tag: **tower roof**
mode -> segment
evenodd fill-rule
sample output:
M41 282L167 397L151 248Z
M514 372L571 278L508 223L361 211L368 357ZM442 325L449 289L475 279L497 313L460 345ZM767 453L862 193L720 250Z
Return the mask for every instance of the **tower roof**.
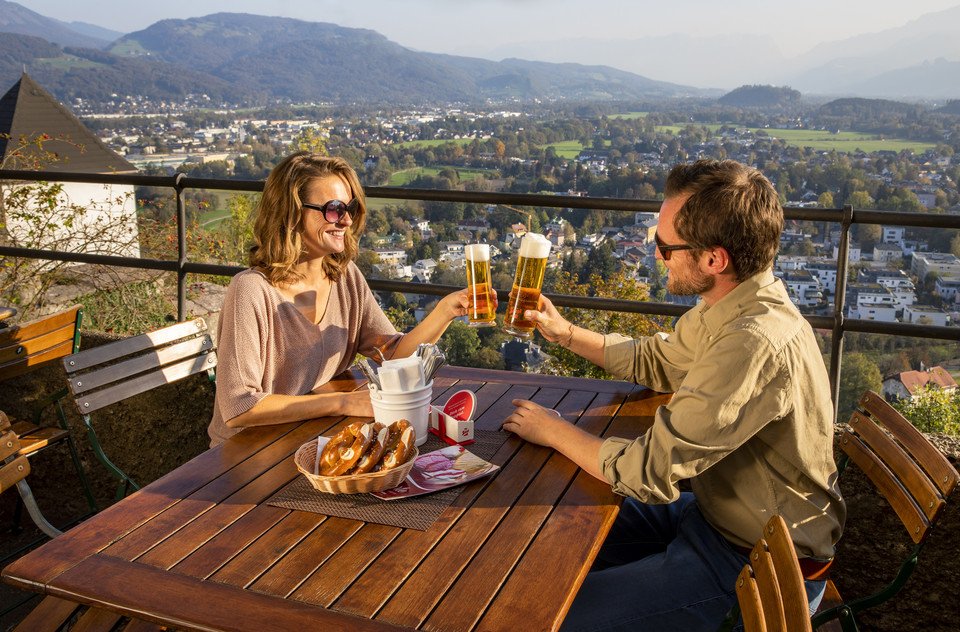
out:
M72 113L24 72L18 82L12 86L0 100L0 135L10 135L0 137L0 162L4 162L18 145L20 137L30 140L42 135L49 138L43 142L45 152L54 152L58 159L44 162L39 168L54 172L109 173L123 173L136 172L137 168L109 148ZM35 168L29 158L41 158L40 153L34 146L23 152L28 161L20 161L16 164L7 163L5 168L24 169Z

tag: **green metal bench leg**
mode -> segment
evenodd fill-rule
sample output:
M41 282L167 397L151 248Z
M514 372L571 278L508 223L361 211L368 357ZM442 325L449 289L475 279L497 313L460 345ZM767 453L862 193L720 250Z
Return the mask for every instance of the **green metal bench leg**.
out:
M93 491L82 464L76 444L71 432L67 437L68 448L87 500L88 505L92 513L96 513L100 510L95 499ZM55 403L61 427L69 432L69 427L67 423L66 416L59 398Z
M83 420L87 428L89 440L96 456L109 471L120 480L117 488L116 499L120 500L127 494L130 489L135 491L140 489L139 485L116 465L112 462L102 449L95 431L92 426L89 416L84 415Z

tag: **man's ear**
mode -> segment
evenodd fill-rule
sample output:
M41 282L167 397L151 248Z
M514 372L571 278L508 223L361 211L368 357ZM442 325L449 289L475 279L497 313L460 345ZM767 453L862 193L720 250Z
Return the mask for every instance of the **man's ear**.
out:
M700 261L703 268L706 273L719 275L732 270L732 260L727 250L721 246L717 246L704 252Z

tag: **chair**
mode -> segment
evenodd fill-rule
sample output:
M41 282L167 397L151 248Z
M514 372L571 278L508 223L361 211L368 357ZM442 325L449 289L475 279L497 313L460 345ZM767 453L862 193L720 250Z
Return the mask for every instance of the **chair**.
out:
M215 380L216 355L205 321L199 318L191 321L176 324L152 332L106 344L65 357L63 361L70 392L85 424L90 442L96 456L119 481L116 494L118 500L130 491L140 489L138 484L109 459L103 450L91 419L92 414L110 405L165 384L172 383L197 373L206 372L211 381Z
M30 465L26 455L22 453L22 448L18 438L6 414L0 410L0 464L0 493L16 486L23 502L29 514L38 528L51 538L56 537L62 533L46 520L36 503L26 479L30 472Z
M0 381L27 374L48 365L69 354L77 352L79 348L79 333L83 315L82 306L74 305L66 310L26 323L0 329ZM31 420L12 419L12 429L20 445L19 454L29 457L61 442L66 442L75 468L91 511L96 512L98 508L91 487L84 470L60 400L67 394L66 388L59 391L41 400L35 407ZM57 425L42 425L43 412L52 405L57 413Z
M786 524L781 516L777 515L771 518L765 526L763 536L750 552L748 564L744 566L736 581L737 604L728 616L721 630L731 630L740 615L746 632L802 632L811 630L808 601L803 578L793 543Z
M875 393L867 391L860 399L840 442L844 454L838 466L841 473L850 461L858 465L876 487L877 491L890 503L914 544L890 584L871 595L850 600L843 599L832 581L828 581L823 604L812 620L815 628L838 620L844 631L858 630L857 617L862 611L887 601L900 591L917 565L920 552L960 479L960 475L940 451L900 414Z

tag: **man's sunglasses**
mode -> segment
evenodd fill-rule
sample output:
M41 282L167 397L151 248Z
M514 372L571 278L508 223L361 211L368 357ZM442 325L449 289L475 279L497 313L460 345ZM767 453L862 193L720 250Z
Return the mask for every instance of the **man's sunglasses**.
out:
M658 249L664 261L670 261L673 251L688 250L692 250L696 247L687 244L673 245L669 245L662 241L657 233L655 233L654 238Z
M354 218L359 208L359 201L355 196L348 204L336 199L331 200L322 205L302 203L302 207L322 212L326 221L332 223L338 223L346 213L350 214L351 218Z

